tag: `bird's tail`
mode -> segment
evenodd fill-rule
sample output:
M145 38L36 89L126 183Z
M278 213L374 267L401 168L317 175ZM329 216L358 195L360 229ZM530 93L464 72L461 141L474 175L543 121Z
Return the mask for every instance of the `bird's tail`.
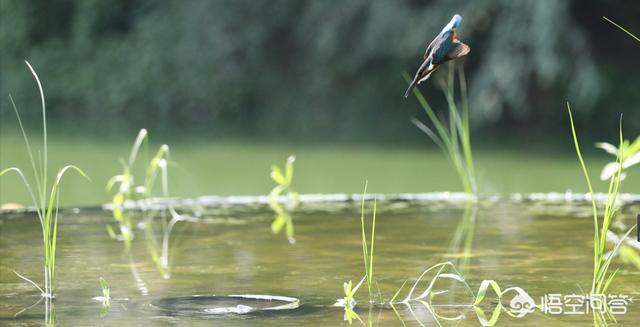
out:
M422 77L421 77L417 75L412 82L411 82L404 95L404 96L406 99L415 86L428 79L435 69L432 70L427 73L427 74Z
M405 98L409 98L408 97L413 88L415 87L416 83L416 79L414 78L415 79L411 82L404 95Z
M437 65L435 66L431 64L431 57L424 61L406 91L404 96L406 99L415 86L428 79L433 71L437 68Z

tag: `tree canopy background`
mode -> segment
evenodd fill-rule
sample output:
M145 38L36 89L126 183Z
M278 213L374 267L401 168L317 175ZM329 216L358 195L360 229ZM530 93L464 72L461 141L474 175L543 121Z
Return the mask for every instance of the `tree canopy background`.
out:
M39 99L32 79L22 61L27 59L34 65L44 83L50 120L99 135L125 135L130 139L140 127L175 133L209 133L219 137L328 142L425 142L408 121L408 117L421 115L417 101L402 98L406 84L400 75L404 71L413 74L427 45L456 12L464 17L459 37L473 49L463 63L468 77L474 133L487 142L508 136L512 142L565 135L568 125L565 103L571 101L586 139L614 139L620 113L624 112L625 133L631 138L640 132L640 44L601 18L605 15L640 35L640 1L570 0L407 1L387 0L304 0L166 1L134 0L90 1L44 0L22 1L0 0L0 90L0 112L4 127L15 122L7 94L12 93L27 120L37 120ZM436 80L444 76L444 69L420 87L436 108L444 109L444 100Z

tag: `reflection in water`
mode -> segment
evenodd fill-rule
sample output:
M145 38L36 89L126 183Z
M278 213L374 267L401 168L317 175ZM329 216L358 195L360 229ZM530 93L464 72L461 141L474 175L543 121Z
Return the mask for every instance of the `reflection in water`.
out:
M200 222L198 218L178 213L170 202L161 209L151 209L151 200L148 196L151 192L158 171L160 175L162 194L165 199L169 199L168 156L168 147L164 144L150 162L142 194L146 195L138 204L142 211L135 211L125 208L124 200L119 202L114 201L113 214L119 224L122 237L125 242L125 248L129 261L129 265L137 287L143 296L148 294L148 288L138 272L130 250L133 238L132 223L133 213L140 213L144 220L143 227L145 231L147 249L158 270L164 279L169 279L171 275L169 259L170 245L170 237L176 223L181 221ZM141 130L132 150L130 165L132 166L139 147L146 136L146 130ZM131 187L129 182L124 183L121 179L117 181L126 186L127 190ZM160 242L156 234L157 226L159 226ZM133 175L127 178L133 180ZM128 171L126 164L124 171ZM128 176L126 173L121 176ZM109 233L113 236L113 232Z
M274 234L278 234L284 226L289 243L294 244L296 241L294 237L294 226L291 214L299 204L299 194L292 189L291 185L293 177L293 164L295 161L295 156L289 156L285 165L284 174L280 168L276 165L272 165L271 173L270 175L272 179L277 185L271 191L268 196L268 204L275 213L274 220L271 225L271 229ZM283 206L280 202L283 197L287 205Z
M14 314L14 317L18 317L32 308L40 304L44 299L45 309L45 313L44 322L45 326L55 326L56 321L55 308L53 301L55 297L51 296L46 296L43 292L36 302L29 306L22 309ZM20 278L25 279L20 275L14 271ZM41 289L37 285L33 284L39 289Z
M131 271L132 276L134 280L136 288L140 293L140 294L144 296L148 295L149 291L146 285L146 283L142 278L140 274L137 269L135 261L131 252L127 252L128 264Z
M503 311L513 318L521 318L535 311L536 304L533 298L523 289L519 287L512 287L502 290L496 281L490 280L483 280L478 289L477 294L473 292L461 273L453 262L443 262L435 265L425 270L416 280L402 301L394 302L395 298L400 294L406 282L400 288L389 303L399 319L404 323L404 318L395 308L394 304L404 305L410 317L422 326L427 322L439 325L441 320L448 321L456 321L465 318L466 312L473 310L482 326L494 326ZM461 266L468 269L468 265L473 237L476 213L476 207L475 203L468 202L462 219L457 228L454 239L450 248L450 253L461 253L456 256ZM489 290L493 291L497 297L497 302L491 304L491 316L487 318L483 304L486 295ZM456 297L454 284L461 284L470 302L465 303ZM445 304L434 304L433 300L439 295L447 293L451 296ZM437 290L436 282L443 279L451 282L444 290ZM506 294L515 293L509 303L509 308L505 309L502 304ZM439 314L437 309L445 308L448 312L452 309L462 310L462 312L455 311L450 315Z
M173 315L146 310L144 304L154 297L197 294L214 290L222 295L239 289L291 295L304 299L305 308L284 314L271 313L218 322L236 326L326 326L342 324L344 308L329 308L336 297L335 281L362 273L362 253L344 250L360 244L351 237L356 233L354 214L358 206L351 201L347 206L302 204L296 213L299 241L292 247L264 231L264 221L271 215L266 206L252 205L214 208L208 210L194 233L189 233L193 224L183 224L155 202L154 209L134 211L134 229L145 228L148 218L153 226L157 256L165 258L171 269L171 280L165 281L147 254L146 229L138 229L130 254L123 251L123 243L110 240L104 232L104 224L112 221L111 212L87 212L65 216L62 235L70 235L78 229L84 232L76 238L67 238L60 248L61 280L65 294L55 300L56 313L45 316L42 301L27 312L19 314L16 325L43 324L43 319L63 325L76 326L123 323L123 325L166 324L165 320L188 325L205 325L210 322L197 317ZM423 204L382 202L383 211L391 208L380 222L376 266L386 304L374 303L369 317L367 303L354 309L365 325L402 326L400 319L408 326L459 326L522 325L561 326L569 321L586 325L601 325L606 315L557 316L539 311L519 319L518 303L526 303L520 294L497 292L489 285L483 302L474 306L481 278L492 278L506 285L522 286L537 296L574 290L575 281L590 279L593 261L580 245L590 242L591 221L573 213L550 216L537 210L540 202L500 202L500 206L479 202L477 216L483 222L475 224L468 276L452 278L455 271L446 267L439 275L449 274L450 278L441 277L432 285L430 294L420 298L439 269L432 270L415 289L408 303L401 303L422 271L415 273L416 264L448 253L454 232L459 229L460 250L454 253L468 253L471 228L457 228L461 215L467 226L473 225L473 209L465 212L464 201L440 206L432 201ZM23 240L33 235L27 220L0 217L2 233L2 266L14 266L33 274L37 269L26 260ZM37 301L36 297L25 298L21 287L12 276L0 270L0 325L11 320L15 312ZM90 300L99 291L96 272L104 273L116 294L127 294L132 302L112 301L108 314L99 321L100 304ZM637 292L635 269L620 269L621 282L616 290L635 297ZM615 315L619 323L633 326L639 317L635 303L626 315ZM478 263L480 250L491 249L491 265ZM180 239L197 247L198 251L178 251ZM389 300L406 277L411 277L395 300L390 305ZM145 297L130 279L132 275L149 293ZM472 287L473 297L459 280L463 279ZM174 202L177 213L182 214L181 202ZM629 218L631 211L623 208L622 216ZM585 206L574 206L574 213L589 207ZM426 211L435 219L423 219ZM355 316L353 325L363 325ZM281 276L283 283L272 283ZM634 219L638 207L631 209Z
M449 246L447 255L452 261L437 264L425 270L416 280L407 292L404 300L395 303L395 299L401 294L406 282L399 289L388 304L402 324L406 326L405 320L409 319L416 322L421 326L432 325L441 326L441 321L459 321L465 319L468 312L473 312L481 326L495 326L502 312L506 312L510 317L521 318L535 311L536 305L532 297L520 287L512 287L502 290L496 281L490 280L483 280L475 294L463 277L461 270L468 271L471 254L477 214L477 202L467 200L462 218L458 225ZM342 303L338 302L335 306L344 306L344 320L351 324L354 319L365 325L359 314L354 311L354 307L346 296ZM486 295L489 290L493 290L498 300L489 304L483 303ZM441 294L449 294L449 299L443 304L434 304L433 300ZM467 300L461 300L460 294L456 294L455 283L462 285ZM508 293L516 293L510 300L508 308L504 307L502 303ZM440 280L445 280L450 282L448 286L443 286L443 289L436 289L436 283ZM371 311L374 305L370 304L367 322L372 325L372 318ZM402 305L405 309L404 315L399 312L395 305ZM345 293L352 288L345 283Z
M178 214L171 204L164 210L148 212L144 222L144 226L146 233L146 240L147 248L153 262L155 263L158 270L164 279L169 279L171 275L169 258L170 248L170 242L171 234L175 225L179 222L183 221L194 222L199 222L198 218L193 217L183 214ZM158 241L156 230L160 229L161 241Z
M44 299L45 305L45 311L44 326L55 326L56 322L55 315L55 308L53 298L41 296L36 302L29 306L22 309L16 313L15 313L14 317L18 317L32 308L40 304Z
M522 318L530 311L514 311L511 307L506 308L498 301L495 305L489 306L481 306L473 304L445 304L436 305L427 300L418 300L408 303L402 303L405 310L403 315L394 304L390 304L397 317L404 325L407 320L415 321L421 326L431 326L433 325L442 326L441 321L460 321L465 319L470 312L473 312L481 326L494 326L498 321L503 312L513 318Z
M472 246L475 229L475 225L477 214L477 202L471 200L466 202L465 208L461 219L451 240L447 256L459 269L463 275L467 273L469 268L469 261L471 257Z
M56 322L55 306L54 303L53 298L47 297L44 299L45 305L45 324L48 326L55 326Z
M105 316L108 312L111 304L110 289L110 288L107 282L104 278L100 277L100 283L102 291L102 296L97 296L92 298L93 300L101 302L102 307L100 312L100 316L101 318Z

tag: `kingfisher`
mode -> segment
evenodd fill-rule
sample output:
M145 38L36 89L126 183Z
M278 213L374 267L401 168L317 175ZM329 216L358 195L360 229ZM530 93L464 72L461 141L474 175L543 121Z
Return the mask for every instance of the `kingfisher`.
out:
M428 79L433 72L441 65L447 61L465 56L470 52L470 47L459 40L456 30L461 23L462 19L461 15L455 14L451 20L442 30L438 35L428 46L423 57L424 60L405 93L405 98L407 98L412 89L418 84Z

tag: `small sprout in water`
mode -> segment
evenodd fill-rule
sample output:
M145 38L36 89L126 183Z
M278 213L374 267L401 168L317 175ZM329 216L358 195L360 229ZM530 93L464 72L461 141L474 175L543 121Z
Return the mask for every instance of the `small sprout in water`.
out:
M102 302L107 305L111 304L110 303L110 289L108 284L106 280L102 277L99 278L99 279L102 292L102 296L93 297L92 299L98 301Z
M345 297L337 300L334 306L344 307L348 306L352 308L355 307L356 303L354 297L360 287L366 279L365 275L354 288L351 279L347 282L343 283L343 288Z
M109 286L107 282L104 278L100 277L100 283L102 291L102 293L106 303L109 304L110 300L110 290Z
M278 234L285 227L287 237L290 243L295 243L293 221L290 212L294 210L299 203L299 194L292 189L291 185L293 177L293 165L295 161L295 156L289 156L285 165L284 173L277 165L272 165L271 170L270 177L277 185L269 192L268 201L269 205L276 214L275 218L271 225L271 229L274 234ZM288 199L286 207L282 206L279 201L280 195L286 195Z
M365 275L354 288L351 280L342 284L345 295L344 298L338 299L334 305L334 306L339 307L344 307L345 311L344 316L344 320L351 324L354 319L358 319L362 324L362 321L358 314L353 310L356 304L354 297L360 287L366 279Z
M98 296L91 299L98 301L102 303L102 308L100 313L100 317L104 317L107 313L110 307L110 299L111 301L110 293L110 289L108 284L104 278L100 277L100 283L102 291L102 296Z

